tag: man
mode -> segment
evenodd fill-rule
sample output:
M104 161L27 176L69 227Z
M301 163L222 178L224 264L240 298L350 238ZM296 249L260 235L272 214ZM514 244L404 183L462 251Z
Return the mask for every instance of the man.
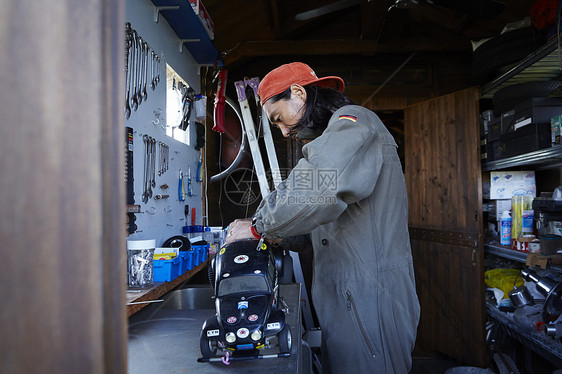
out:
M372 111L354 105L343 95L344 81L338 77L319 78L308 65L296 62L281 66L267 74L260 83L258 91L264 113L283 134L306 143L302 150L304 156L277 189L265 197L251 220L237 220L230 224L227 242L261 236L273 242L298 235L311 233L314 254L312 298L323 335L323 344L321 356L324 371L328 373L408 373L411 367L411 353L414 347L419 314L407 223L407 197L404 177L394 140L381 121Z

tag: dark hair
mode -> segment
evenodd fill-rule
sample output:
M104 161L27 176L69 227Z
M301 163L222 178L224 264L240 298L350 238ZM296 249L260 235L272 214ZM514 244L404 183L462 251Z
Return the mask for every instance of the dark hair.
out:
M324 132L333 113L344 106L352 104L351 100L342 93L334 89L314 85L304 86L307 97L303 115L297 124L294 125L289 132L290 136L300 139L313 139L319 136ZM272 102L276 102L282 100L289 100L291 96L291 87L286 90L271 98Z

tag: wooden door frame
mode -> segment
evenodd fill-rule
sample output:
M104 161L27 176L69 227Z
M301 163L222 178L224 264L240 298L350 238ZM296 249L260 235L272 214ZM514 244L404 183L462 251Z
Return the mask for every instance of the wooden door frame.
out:
M125 373L127 369L127 324L125 311L126 263L125 243L124 128L123 102L124 98L124 38L125 4L123 0L92 0L85 2L62 0L54 2L4 2L0 18L3 29L0 45L3 52L0 75L2 82L0 115L2 119L0 146L4 153L0 161L0 238L3 257L0 266L0 337L0 359L3 373Z

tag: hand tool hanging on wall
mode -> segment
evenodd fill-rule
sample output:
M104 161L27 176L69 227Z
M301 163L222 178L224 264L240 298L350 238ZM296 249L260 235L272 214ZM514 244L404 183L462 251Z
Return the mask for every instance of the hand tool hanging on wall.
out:
M134 29L132 32L132 51L133 61L130 67L131 73L131 105L132 109L136 111L139 104L137 94L137 88L138 68L139 60L138 39L138 35Z
M156 160L156 140L157 139L151 138L151 149L152 155L151 159L152 159L151 179L151 186L150 184L151 189L155 187L156 185L155 180Z
M160 58L156 52L150 47L148 43L141 38L136 31L132 28L130 23L126 23L125 30L125 43L126 47L125 74L126 79L125 86L126 95L125 110L126 118L129 118L132 109L136 111L140 103L147 100L148 96L147 89L148 84L154 90L160 80ZM149 65L150 67L150 82L148 82L149 78Z
M178 197L179 201L183 201L185 200L184 183L183 173L181 169L180 168L179 174L178 193Z
M144 157L144 170L143 187L142 202L147 204L148 200L148 176L149 154L149 146L148 135L144 135L143 140L145 148Z
M195 196L192 193L191 175L191 169L189 166L188 170L188 174L187 189L187 195L190 197Z
M158 141L158 176L162 175L166 172L167 168L167 161L168 145L162 142Z
M202 164L202 156L200 153L199 161L197 166L196 179L197 182L202 182L202 168L201 170Z
M131 112L131 108L129 104L130 94L130 65L132 62L132 31L130 23L126 23L125 48L125 54L126 58L125 65L125 75L126 79L125 88L126 92L125 107L125 113L127 120L130 116Z
M182 118L178 128L185 131L187 129L191 115L193 104L196 94L194 90L190 87L185 85L183 82L179 81L177 86L182 98L181 97L182 114Z

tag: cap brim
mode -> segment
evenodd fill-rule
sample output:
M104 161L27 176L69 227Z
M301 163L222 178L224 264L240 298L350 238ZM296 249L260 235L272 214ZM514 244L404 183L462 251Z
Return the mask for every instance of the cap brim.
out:
M315 81L310 83L309 85L316 85L324 87L327 87L335 89L340 92L344 92L345 88L345 84L343 80L339 77L335 76L329 76L325 77L322 77Z

